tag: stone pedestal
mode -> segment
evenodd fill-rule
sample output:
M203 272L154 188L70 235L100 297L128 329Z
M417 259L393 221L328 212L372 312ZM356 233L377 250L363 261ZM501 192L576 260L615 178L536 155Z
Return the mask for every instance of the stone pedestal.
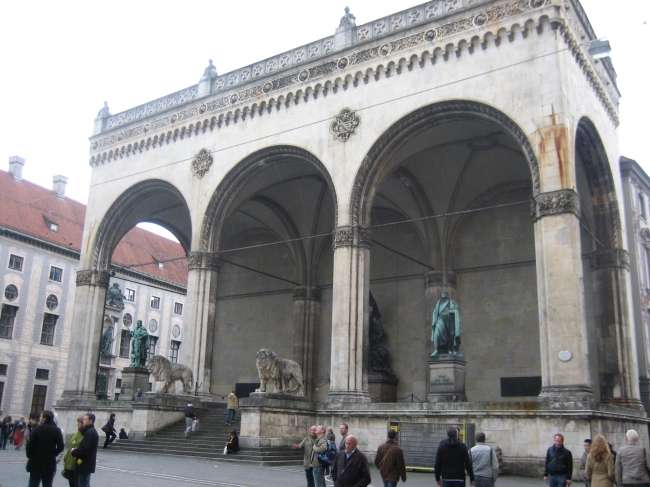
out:
M121 395L124 400L130 400L139 387L143 394L148 391L149 377L150 375L147 369L143 367L127 367L122 370L122 380Z
M392 403L397 402L397 386L400 380L396 377L388 377L384 375L375 373L368 373L368 391L372 402L379 402Z
M429 385L428 402L466 402L467 398L465 392L465 377L466 363L461 355L438 355L429 359Z

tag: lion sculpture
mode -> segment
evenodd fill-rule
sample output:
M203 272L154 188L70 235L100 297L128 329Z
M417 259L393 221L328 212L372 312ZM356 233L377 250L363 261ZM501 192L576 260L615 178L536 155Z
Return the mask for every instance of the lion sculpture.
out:
M302 396L303 381L300 366L295 362L291 360L279 358L272 350L262 349L257 352L256 359L256 363L261 383L261 387L255 392L266 392L266 385L268 381L275 381L276 392L285 392L297 395ZM290 383L292 379L296 384L295 389L290 389Z
M172 363L164 356L156 355L146 364L146 368L156 381L165 383L162 389L162 393L170 393L170 390L174 385L176 381L182 381L184 394L192 394L193 376L192 370L187 366L182 364Z

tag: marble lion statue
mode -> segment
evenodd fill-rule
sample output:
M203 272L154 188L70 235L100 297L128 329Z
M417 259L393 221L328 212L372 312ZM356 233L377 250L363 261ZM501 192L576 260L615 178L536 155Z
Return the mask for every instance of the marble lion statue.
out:
M165 356L156 355L146 364L146 368L156 381L165 383L162 390L163 393L170 393L170 389L172 389L176 381L182 381L184 394L192 394L193 374L189 367L183 364L171 363Z
M266 349L262 349L257 352L256 359L256 363L261 383L261 387L255 392L266 392L266 385L268 381L275 381L276 392L285 392L297 395L302 396L303 381L300 366L295 362L291 360L279 358L273 351ZM295 389L290 389L290 383L292 379L296 384Z

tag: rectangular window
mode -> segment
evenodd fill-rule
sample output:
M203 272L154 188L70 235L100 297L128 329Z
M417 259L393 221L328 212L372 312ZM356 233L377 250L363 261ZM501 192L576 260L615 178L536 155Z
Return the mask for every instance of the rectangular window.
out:
M5 376L7 375L8 365L6 364L0 364L0 376Z
M123 379L120 378L116 379L115 388L117 389L121 389L122 385L122 380Z
M47 369L43 369L37 368L36 370L35 379L40 380L49 380L49 370Z
M149 345L147 361L151 361L152 359L156 353L156 349L158 338L158 337L153 336L149 336Z
M4 382L0 382L0 407L2 407L2 401L4 389Z
M638 197L639 199L639 213L641 217L645 220L646 218L645 199L643 195L644 194L639 193Z
M135 290L127 288L126 289L126 300L132 302L134 302L135 298Z
M152 296L151 298L150 307L155 309L159 309L160 307L160 298L156 296Z
M533 377L521 377L501 378L501 397L539 396L542 386L542 381L541 376L537 376Z
M130 343L131 337L129 330L121 330L121 338L120 345L119 356L123 358L129 358Z
M178 315L182 315L183 311L183 304L181 303L176 302L174 308L174 313Z
M178 361L178 354L181 343L181 342L173 340L171 342L170 359L171 363L177 363Z
M53 346L54 342L54 336L56 323L58 319L58 316L53 314L45 313L44 316L40 344L46 345Z
M17 270L18 271L22 271L23 267L23 261L24 261L23 257L17 256L12 254L10 255L9 266L7 266L11 269Z
M149 382L151 383L148 383L148 392L152 392L153 387L153 383Z
M41 385L35 385L33 395L31 408L30 413L33 414L40 414L45 408L45 402L47 390L47 386Z
M12 339L14 323L16 315L18 308L16 307L3 304L0 316L0 338Z
M51 265L49 279L52 280L60 282L62 281L62 274L63 270L60 268Z

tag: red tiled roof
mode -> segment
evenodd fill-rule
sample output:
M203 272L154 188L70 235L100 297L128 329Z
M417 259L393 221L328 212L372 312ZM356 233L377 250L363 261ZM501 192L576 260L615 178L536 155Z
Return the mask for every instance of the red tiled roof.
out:
M42 187L25 180L17 181L8 172L0 170L0 225L74 251L80 252L85 218L86 206L70 198L60 199L53 190ZM140 228L136 227L128 232L118 245L113 254L112 262L123 267L131 267L135 271L183 285L187 285L188 265L184 250L180 244ZM51 232L47 220L58 225L58 233ZM157 262L163 262L163 269L159 268Z

